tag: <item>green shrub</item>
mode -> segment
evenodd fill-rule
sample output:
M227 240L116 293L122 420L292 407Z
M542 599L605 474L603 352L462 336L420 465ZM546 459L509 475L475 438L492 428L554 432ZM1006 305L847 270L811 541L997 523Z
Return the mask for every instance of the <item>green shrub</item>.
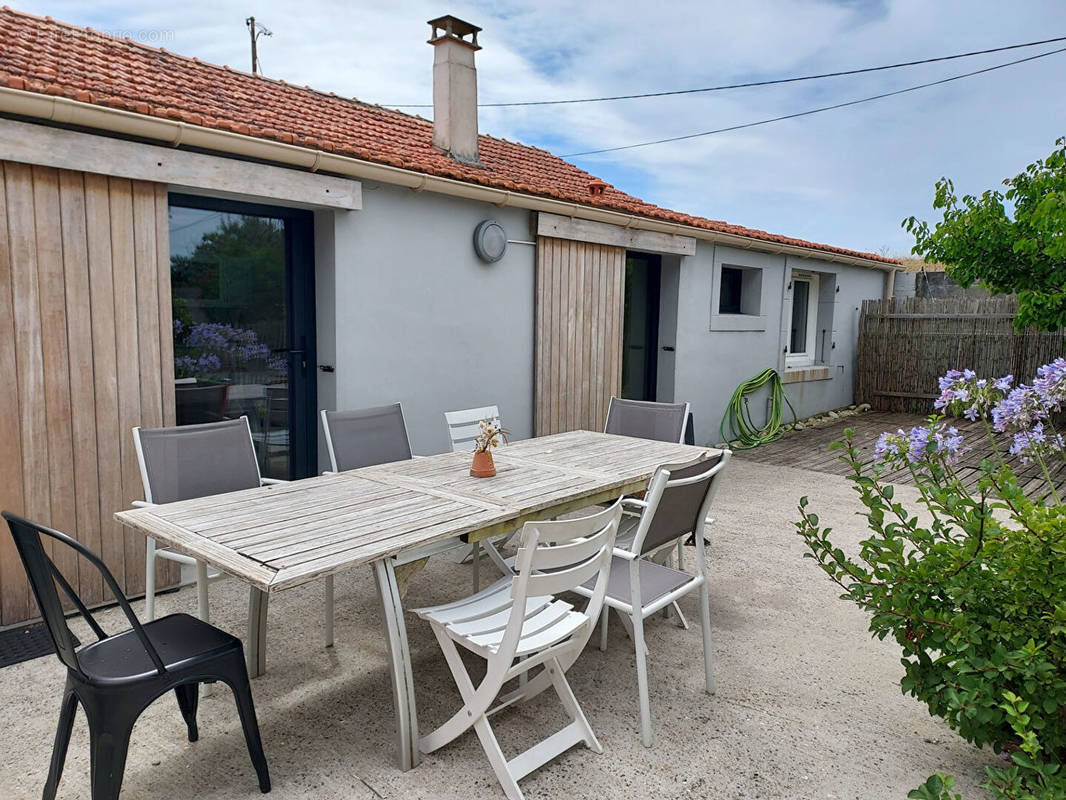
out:
M835 444L849 464L871 533L861 544L856 559L834 544L831 528L823 527L804 496L797 528L818 564L851 601L870 613L870 631L881 640L890 637L902 648L902 691L919 699L968 741L1010 754L1012 765L1003 769L989 768L985 788L1003 800L1047 800L1066 797L1066 775L1061 766L1066 755L1066 509L1055 496L1048 505L1027 499L1012 471L1000 461L985 460L977 486L967 488L953 469L962 439L942 418L934 417L927 426L882 436L877 455L892 468L909 468L926 509L923 519L895 499L892 486L881 480L883 465L865 466L848 430L846 440ZM1047 435L1022 450L1025 458L1040 459L1041 470L1048 475L1048 464L1061 458L1062 441L1051 427L1053 404L1039 420L1026 419L1031 438L1034 423ZM934 775L910 797L955 800L949 781ZM976 417L988 413L1015 393L1001 389L977 403ZM958 391L967 405L988 385L969 374L953 384L957 390L968 380L973 391ZM941 406L950 412L958 401L950 398ZM1000 429L1019 435L997 419Z

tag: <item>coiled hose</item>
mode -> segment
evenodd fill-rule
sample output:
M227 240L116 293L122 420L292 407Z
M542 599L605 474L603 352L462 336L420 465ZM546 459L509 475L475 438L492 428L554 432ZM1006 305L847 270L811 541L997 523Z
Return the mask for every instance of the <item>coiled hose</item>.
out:
M750 449L775 440L781 436L783 405L787 405L793 416L793 423L797 418L796 413L785 393L780 375L774 368L767 368L752 378L741 383L734 392L720 423L720 432L723 440L735 449ZM759 429L752 421L748 396L769 385L770 400L768 417L765 425ZM727 421L730 433L726 433Z

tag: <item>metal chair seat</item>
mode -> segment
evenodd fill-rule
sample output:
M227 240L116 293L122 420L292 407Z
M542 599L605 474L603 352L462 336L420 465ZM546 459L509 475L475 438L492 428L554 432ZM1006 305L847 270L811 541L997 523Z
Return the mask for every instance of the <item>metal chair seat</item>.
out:
M166 616L143 624L143 631L158 653L168 671L193 668L196 663L222 656L228 651L244 652L239 639L190 615L178 613ZM155 676L157 669L134 630L130 630L87 645L78 651L78 660L83 672L90 680L112 683L143 680Z

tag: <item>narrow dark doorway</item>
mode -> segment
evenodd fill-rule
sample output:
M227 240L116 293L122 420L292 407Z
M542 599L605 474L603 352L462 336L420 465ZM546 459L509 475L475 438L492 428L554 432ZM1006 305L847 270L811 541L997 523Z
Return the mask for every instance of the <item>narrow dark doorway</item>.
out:
M169 213L177 423L181 425L247 416L263 476L284 479L307 477L317 472L313 215L309 211L171 193Z
M656 400L661 269L661 258L657 255L630 252L626 253L622 371L622 398L651 401Z

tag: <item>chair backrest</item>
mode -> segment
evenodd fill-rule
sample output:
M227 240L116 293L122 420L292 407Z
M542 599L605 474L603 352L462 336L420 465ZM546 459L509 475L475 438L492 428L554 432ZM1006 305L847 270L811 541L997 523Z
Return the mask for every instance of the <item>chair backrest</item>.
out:
M389 405L349 411L321 411L321 417L331 464L332 471L340 471L410 459L412 454L402 409L399 403Z
M583 648L595 625L604 601L615 539L622 509L620 500L609 507L583 518L528 522L522 528L520 545L515 558L515 576L512 590L513 606L519 612L512 614L496 655L507 662L514 653L523 634L523 610L529 599L556 595L573 589L596 577L596 583L588 603L582 612L587 618L586 624L567 639L563 646ZM551 621L539 620L535 624L546 626Z
M59 658L68 668L84 676L79 664L72 634L62 607L57 586L65 593L99 639L107 638L108 634L102 629L44 549L41 535L48 536L62 546L70 547L98 570L160 674L166 669L158 653L147 637L112 574L98 557L82 544L62 533L4 511L1 515L7 522L35 598Z
M659 466L650 480L645 498L648 505L641 517L632 545L634 552L646 554L684 535L700 531L709 511L719 480L719 476L731 457L731 452L727 450L712 458ZM703 540L701 535L696 537L701 546Z
M264 428L268 434L273 429L285 429L290 427L289 412L289 390L287 385L267 386L265 407Z
M193 384L177 386L176 397L176 417L180 425L199 424L224 420L228 403L229 384L210 384L202 385Z
M497 405L448 412L444 414L453 452L473 452L475 440L480 433L479 422L489 420L496 426L500 426L500 417Z
M133 428L146 502L160 504L258 487L262 482L247 417L210 423L163 428Z
M664 403L641 401L612 397L609 406L604 431L606 433L667 442L684 443L689 411L689 403Z

